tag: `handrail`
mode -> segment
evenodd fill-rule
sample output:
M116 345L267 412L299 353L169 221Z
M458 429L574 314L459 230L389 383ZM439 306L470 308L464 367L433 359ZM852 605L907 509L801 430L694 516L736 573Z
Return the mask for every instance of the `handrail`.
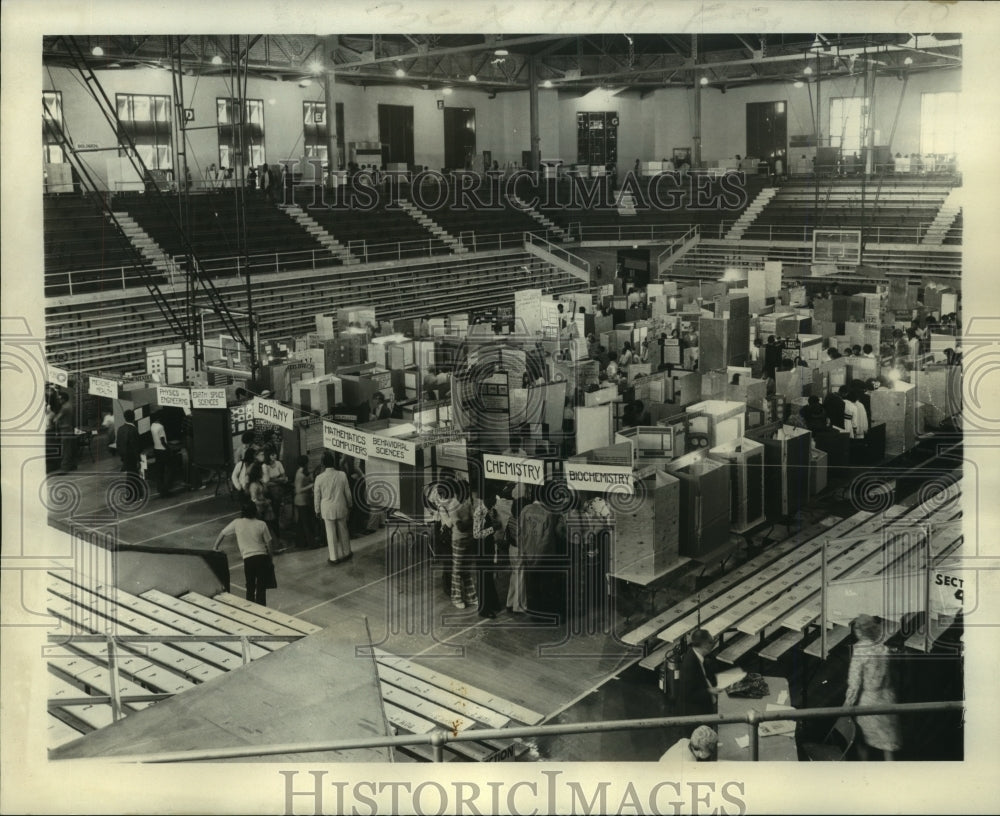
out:
M589 261L564 249L564 248L553 243L543 236L533 232L524 232L522 236L524 245L538 246L538 242L544 245L542 249L584 272L589 280L591 271L591 265Z
M664 249L657 257L657 267L661 264L675 253L677 249L696 237L700 236L700 226L695 224L690 229Z
M468 729L463 731L437 730L427 734L359 738L336 740L151 753L116 757L119 761L145 763L187 762L385 747L428 745L432 748L435 762L443 761L443 746L450 742L516 739L586 733L657 729L670 727L700 725L747 724L749 733L751 761L759 761L759 726L761 722L834 718L845 715L853 717L880 714L915 714L946 711L964 711L964 701L940 701L940 702L829 707L810 709L785 709L769 712L747 711L744 715L665 717L513 727L497 729Z
M570 231L575 226L579 240L617 240L621 241L636 240L664 240L675 236L679 231L687 229L690 225L668 223L654 224L614 225L592 224L584 225L574 221L570 226Z

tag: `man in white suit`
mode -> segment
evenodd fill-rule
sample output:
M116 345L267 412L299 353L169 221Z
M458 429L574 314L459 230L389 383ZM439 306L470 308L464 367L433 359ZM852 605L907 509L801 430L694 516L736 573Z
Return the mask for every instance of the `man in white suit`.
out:
M313 485L315 512L324 522L329 553L329 564L334 565L345 562L353 556L350 545L350 540L347 522L353 502L347 475L335 467L335 459L331 452L325 451L322 458L323 471L316 479Z

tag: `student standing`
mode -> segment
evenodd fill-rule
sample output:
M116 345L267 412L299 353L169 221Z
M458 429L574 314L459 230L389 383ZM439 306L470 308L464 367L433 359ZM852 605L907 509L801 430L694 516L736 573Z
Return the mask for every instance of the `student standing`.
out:
M241 518L233 520L218 534L212 549L218 551L225 536L235 535L240 553L243 560L247 600L266 606L266 589L276 587L273 563L271 557L271 537L267 524L257 518L257 507L251 502L245 502L241 512Z
M314 509L317 515L322 518L325 526L329 555L329 565L335 565L345 562L353 556L347 522L353 503L347 474L335 467L335 458L331 452L325 451L322 460L324 469L314 481Z

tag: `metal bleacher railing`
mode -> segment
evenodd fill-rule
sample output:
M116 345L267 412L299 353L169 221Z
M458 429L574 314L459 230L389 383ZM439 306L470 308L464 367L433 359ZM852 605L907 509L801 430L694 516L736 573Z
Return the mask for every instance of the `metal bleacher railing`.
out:
M910 715L964 710L966 704L961 701L942 701L938 702L849 707L845 706L808 709L787 709L766 713L751 710L740 716L662 717L546 725L508 727L501 729L474 729L456 733L442 728L431 733L316 742L292 743L145 754L116 757L121 762L163 763L205 761L368 748L430 745L435 762L443 762L445 743L502 739L526 739L574 734L634 731L700 724L713 726L746 723L751 761L759 761L759 728L762 723L773 721L795 721L878 714Z

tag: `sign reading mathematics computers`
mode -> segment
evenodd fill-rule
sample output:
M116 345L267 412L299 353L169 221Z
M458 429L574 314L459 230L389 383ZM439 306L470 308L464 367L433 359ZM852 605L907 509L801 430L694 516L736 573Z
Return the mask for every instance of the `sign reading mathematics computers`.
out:
M565 466L565 475L568 486L576 491L589 492L616 492L631 495L634 491L632 467L626 466L609 466L567 462Z
M409 441L358 430L328 421L323 421L323 444L326 449L366 460L373 458L394 461L413 466L416 461L416 445Z

